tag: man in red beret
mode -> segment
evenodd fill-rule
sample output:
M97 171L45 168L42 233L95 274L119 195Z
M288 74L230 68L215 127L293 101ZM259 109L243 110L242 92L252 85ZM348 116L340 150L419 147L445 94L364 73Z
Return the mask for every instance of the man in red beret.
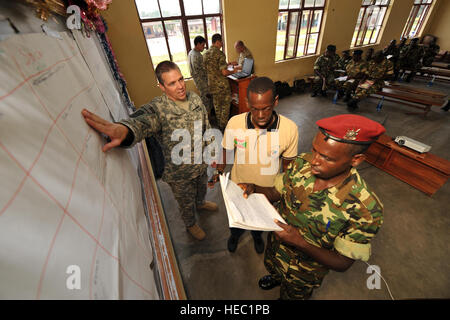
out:
M319 130L313 141L311 153L302 153L290 164L285 172L277 176L274 187L263 187L252 184L240 184L246 198L252 193L263 193L272 202L278 202L277 209L288 224L277 223L284 231L274 231L269 234L264 260L265 265L270 274L263 277L258 281L261 289L268 290L280 285L280 299L308 299L315 288L320 286L323 279L330 269L341 272L345 271L357 260L368 261L371 250L370 242L383 223L383 205L354 168L366 159L364 153L373 141L386 131L384 127L376 122L358 115L341 115L317 121Z

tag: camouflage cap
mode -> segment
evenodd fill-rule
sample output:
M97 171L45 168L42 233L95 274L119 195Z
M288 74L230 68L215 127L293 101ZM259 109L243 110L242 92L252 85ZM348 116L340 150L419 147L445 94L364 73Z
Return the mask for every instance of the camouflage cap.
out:
M355 144L370 144L378 138L382 134L385 132L385 128L377 122L362 116L350 114L344 114L318 120L316 123L319 127L320 131L327 137L340 142Z

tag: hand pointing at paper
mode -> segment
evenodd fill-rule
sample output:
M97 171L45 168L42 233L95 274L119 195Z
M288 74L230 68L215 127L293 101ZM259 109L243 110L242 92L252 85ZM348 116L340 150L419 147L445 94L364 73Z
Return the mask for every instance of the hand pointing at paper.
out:
M119 146L124 141L127 136L129 130L125 125L110 122L85 109L81 112L87 124L97 131L104 134L108 136L111 141L103 146L102 151L105 152L115 147Z

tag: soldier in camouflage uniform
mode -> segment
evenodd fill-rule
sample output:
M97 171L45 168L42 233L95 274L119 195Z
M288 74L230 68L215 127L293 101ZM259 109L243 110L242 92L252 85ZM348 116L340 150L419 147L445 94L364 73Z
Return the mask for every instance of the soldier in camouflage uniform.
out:
M373 60L373 56L374 50L373 48L369 48L367 51L365 58L366 63L367 62L371 62L369 61Z
M394 74L394 68L393 63L385 58L381 50L376 52L373 59L368 63L367 70L365 77L361 80L355 92L352 96L352 98L347 104L349 110L352 111L358 108L358 102L369 95L380 91L385 85L384 81L390 79Z
M314 70L315 76L313 84L313 92L311 96L314 97L320 92L325 98L327 96L326 91L329 88L335 88L335 76L334 71L336 68L337 61L336 56L336 47L333 45L328 45L325 53L318 57L314 64Z
M213 98L213 103L219 128L223 131L225 128L229 118L231 98L231 90L227 76L239 71L239 67L234 67L232 71L227 69L228 65L226 61L225 54L220 50L223 44L221 34L214 34L212 38L212 45L208 51L204 54L204 63L208 77L208 85Z
M354 168L365 160L364 153L370 143L385 131L380 124L364 117L353 115L341 115L317 121L320 130L313 141L313 152L299 155L296 160L289 165L286 172L277 176L275 187L265 188L249 184L241 184L245 197L254 192L265 194L270 201L274 202L279 200L278 211L287 224L277 223L283 231L274 231L269 236L264 261L266 268L270 274L261 278L259 284L261 289L268 290L280 285L280 299L308 299L315 288L320 286L329 269L341 272L345 271L357 260L368 261L371 250L371 241L383 223L383 205Z
M206 173L207 165L200 159L194 158L195 154L192 150L194 145L200 143L201 151L205 145L203 138L203 132L210 127L206 110L199 96L192 92L187 92L182 74L175 63L168 61L162 61L157 67L155 71L161 88L165 94L155 98L150 102L142 106L128 118L115 123L111 123L85 110L82 113L87 123L98 131L108 136L111 141L103 147L103 152L117 146L130 147L148 136L155 135L161 144L165 160L165 166L162 179L169 184L180 209L183 221L189 233L198 240L204 239L206 233L196 224L195 214L196 210L216 211L218 206L214 203L204 200L206 192L207 177ZM190 133L183 138L189 137L190 141L181 140L181 143L189 144L189 155L183 154L183 161L173 158L172 154L180 144L179 140L171 141L176 129ZM178 151L175 155L179 155Z
M429 45L424 47L423 64L423 66L428 67L430 67L434 60L435 56L439 53L440 47L441 46L437 45L435 41L434 41L429 44Z
M399 46L396 45L396 41L394 38L387 47L383 49L383 53L386 58L393 63L394 67L394 80L396 80L398 76L399 69L399 65L398 60L399 60L400 52Z
M406 70L409 70L410 72L407 77L406 81L409 82L412 80L418 70L422 67L421 60L424 54L424 50L423 47L418 45L419 38L413 38L409 44L402 48L400 52L399 63L399 69L403 71L402 76L404 75Z
M351 94L355 91L360 81L360 80L364 78L367 71L367 63L362 60L362 56L363 50L355 50L353 53L352 61L349 62L346 67L347 80L344 83L337 81L337 85L339 86L340 94L345 94L344 102L348 102L351 98Z
M211 115L212 103L209 92L208 85L208 80L206 70L204 66L203 57L201 53L204 49L206 44L206 40L201 36L197 36L194 40L194 48L190 51L188 55L189 65L190 72L196 86L200 93L200 97L208 112L209 116Z
M345 71L348 64L351 62L352 58L350 55L350 51L349 50L345 50L342 54L342 57L338 60L336 69Z

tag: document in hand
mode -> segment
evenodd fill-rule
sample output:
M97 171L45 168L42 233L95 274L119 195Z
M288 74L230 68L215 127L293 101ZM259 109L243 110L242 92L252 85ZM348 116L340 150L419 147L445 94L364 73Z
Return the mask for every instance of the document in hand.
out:
M282 228L277 225L274 221L274 218L283 223L287 223L284 220L263 194L253 193L246 200L243 196L243 190L235 183L229 179L229 172L225 175L220 175L220 183L229 221L229 226L248 230L269 231L282 231Z

